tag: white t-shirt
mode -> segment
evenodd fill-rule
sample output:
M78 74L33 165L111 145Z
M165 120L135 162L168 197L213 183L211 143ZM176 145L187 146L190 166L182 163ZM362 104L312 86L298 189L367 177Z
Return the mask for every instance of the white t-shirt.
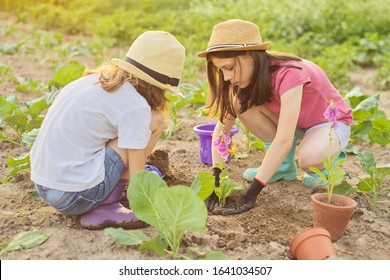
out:
M43 186L64 191L82 191L93 187L104 180L105 172L104 164L106 143L110 140L118 138L118 147L126 149L143 149L147 146L151 133L149 128L151 120L151 109L144 97L139 94L130 83L126 83L117 90L111 93L104 91L98 81L97 75L93 74L81 78L69 84L63 88L48 111L43 122L36 140L30 152L31 172L31 179L36 183Z

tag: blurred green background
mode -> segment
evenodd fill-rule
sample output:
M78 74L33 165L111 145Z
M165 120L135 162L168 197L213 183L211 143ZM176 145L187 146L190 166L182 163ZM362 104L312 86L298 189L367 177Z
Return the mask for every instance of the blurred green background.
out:
M280 0L276 1L262 0L253 1L247 0L173 0L169 1L155 0L114 0L108 1L90 0L0 0L0 9L3 16L14 15L18 21L31 23L35 30L42 30L56 32L60 34L89 35L94 38L96 53L104 51L115 46L123 46L125 50L138 35L147 30L162 30L170 32L186 47L187 56L183 81L192 82L206 77L202 74L205 66L204 61L196 57L196 53L205 49L213 26L217 23L232 18L246 19L259 25L264 41L272 41L272 50L289 52L314 61L325 70L333 83L342 91L350 90L352 86L347 73L359 67L377 67L378 71L375 80L377 89L390 89L390 0L363 0L359 1L343 0Z

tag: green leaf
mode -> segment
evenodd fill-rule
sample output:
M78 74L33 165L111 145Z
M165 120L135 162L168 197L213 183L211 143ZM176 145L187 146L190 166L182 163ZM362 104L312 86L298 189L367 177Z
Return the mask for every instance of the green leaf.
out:
M381 146L385 146L390 143L390 120L383 118L374 118L372 121L372 128L370 132L369 133L369 139L370 139L372 143L377 143L381 145Z
M160 257L164 255L165 249L166 249L168 245L167 244L160 236L157 236L149 240L147 240L140 244L140 250L143 251L151 251L156 253Z
M334 187L333 192L335 194L343 195L348 196L352 195L352 194L357 192L356 188L352 187L348 182L344 181L342 181L342 182Z
M139 230L135 230L127 231L121 228L107 228L104 230L104 234L113 237L119 243L123 245L136 245L140 244L145 241L149 239L148 238L143 232Z
M229 259L224 253L220 252L209 252L205 254L202 258L202 259L207 260L229 260Z
M231 196L238 190L246 189L245 188L245 187L237 182L230 178L229 178L224 181L224 184L222 188L224 189L225 196L224 197L225 199Z
M352 126L351 125L351 130L352 134L351 138L357 140L355 139L360 139L368 143L371 143L371 141L369 137L369 135L372 129L372 125L371 121L364 121Z
M378 107L380 100L380 95L378 94L373 95L375 96L371 96L368 98L359 103L354 110L354 111L358 111L360 110L369 112L370 111L375 111Z
M25 146L29 148L32 147L32 146L36 139L39 132L39 129L35 128L36 129L32 129L30 132L26 133L23 133L22 136L22 141Z
M264 142L260 141L262 140L256 139L255 141L251 141L250 146L251 147L253 147L257 149L258 150L263 150L265 149Z
M322 172L322 171L314 167L310 167L309 169L315 173L320 177L323 182L327 182L327 178L326 177Z
M352 154L356 155L360 153L361 152L359 147L356 145L354 145L350 143L346 146L345 150L348 154Z
M359 88L354 88L343 97L350 103L351 108L355 108L361 102L369 97L368 95L363 94Z
M158 226L158 217L153 204L155 194L157 189L162 188L168 188L167 184L157 175L152 172L147 171L143 170L138 172L133 175L128 187L127 194L129 201L130 201L132 210L135 212L137 217L141 220L147 223L156 227Z
M37 118L41 113L49 107L49 105L43 95L42 97L35 99L26 101L27 111L26 109L25 113L30 115L33 119Z
M16 174L23 170L30 168L30 156L28 152L24 153L18 157L8 157L7 160L7 166L12 169L7 177L0 182L2 183L6 183L11 179L16 176Z
M363 179L358 183L357 187L360 192L372 193L376 192L375 191L373 183L373 179L370 177L368 177Z
M62 87L82 76L83 72L85 68L83 65L76 61L71 61L67 64L58 66L55 70L55 72L52 78L48 83L51 86L58 87Z
M197 193L199 197L203 200L210 196L214 189L214 180L215 180L214 176L210 172L200 171L199 171L196 176L193 182L192 181L191 189L196 193Z
M45 242L48 238L49 236L46 234L42 233L39 231L32 231L30 232L23 232L12 238L12 240L6 244L6 246L0 251L0 255L6 252L23 249L29 249L34 248L40 245Z
M368 174L372 174L370 167L376 167L376 161L372 152L363 152L359 154L358 153L357 157L362 167Z
M187 231L204 231L207 217L207 210L204 203L189 187L183 186L173 186L173 187L161 189L157 189L154 199L154 205L159 215L161 221L166 227L170 231L174 234L179 233L183 233Z
M169 188L163 188L157 189L154 197L153 204L158 215L159 219L157 228L160 234L169 245L172 250L173 257L176 257L180 244L182 238L185 232L190 231L205 231L206 229L207 209L204 202L188 187L184 186L174 186Z
M19 103L16 97L11 96L6 99L3 98L5 97L0 96L0 121L5 123L8 125L13 129L14 129L20 136L23 131L24 133L27 123L27 118L23 111L18 107L18 103Z

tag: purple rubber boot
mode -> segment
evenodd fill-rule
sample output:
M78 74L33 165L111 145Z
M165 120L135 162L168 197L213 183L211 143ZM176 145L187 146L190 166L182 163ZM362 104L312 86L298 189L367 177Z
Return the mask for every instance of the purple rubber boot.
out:
M93 229L91 230L102 229L108 227L120 227L124 229L134 229L143 228L149 225L139 220L132 211L122 205L119 201L123 197L124 190L128 183L128 180L119 180L119 181L111 192L101 205L87 213L81 215L81 227L87 229Z

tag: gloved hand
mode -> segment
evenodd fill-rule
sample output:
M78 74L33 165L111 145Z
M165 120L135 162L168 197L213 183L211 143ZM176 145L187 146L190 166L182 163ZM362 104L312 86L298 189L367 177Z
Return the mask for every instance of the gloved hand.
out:
M209 211L213 211L214 209L215 208L219 206L219 199L213 190L212 194L205 200L205 202L206 206ZM214 185L216 188L220 186L220 179L219 177L222 171L220 168L216 167L214 167L212 171L213 171L213 175L215 179L214 184Z
M255 206L256 200L258 195L261 191L266 185L256 178L255 177L250 186L244 195L239 198L238 201L233 204L230 204L223 207L218 207L213 210L212 213L216 215L225 215L223 216L230 215L239 214L247 211L251 209Z
M156 167L152 165L145 164L144 167L145 170L153 173L157 175L161 178L163 178L164 177L157 167Z

